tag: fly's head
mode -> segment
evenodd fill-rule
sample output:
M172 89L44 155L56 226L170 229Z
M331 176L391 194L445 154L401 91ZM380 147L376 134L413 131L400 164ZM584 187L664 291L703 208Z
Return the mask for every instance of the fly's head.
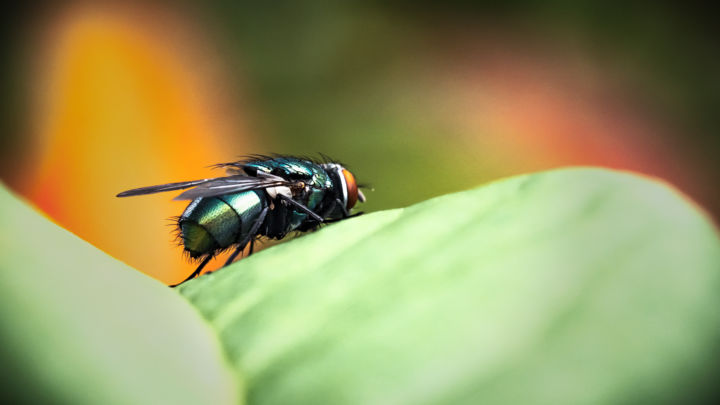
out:
M365 202L365 197L359 187L353 174L343 166L337 163L329 163L321 165L328 173L332 179L334 196L339 206L334 212L334 217L344 217L355 206L357 202Z

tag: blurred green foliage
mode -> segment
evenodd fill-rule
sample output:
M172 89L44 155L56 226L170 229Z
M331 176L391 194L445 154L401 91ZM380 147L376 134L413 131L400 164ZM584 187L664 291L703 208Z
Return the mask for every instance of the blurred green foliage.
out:
M434 97L431 84L436 67L444 62L442 48L471 43L479 38L477 30L490 25L499 34L581 49L602 69L621 72L635 103L665 118L664 125L676 127L677 138L664 140L679 153L690 157L700 170L697 182L709 185L696 197L714 213L720 212L720 191L711 185L720 183L720 164L715 157L720 149L716 109L720 102L720 56L713 13L670 1L642 5L615 1L365 2L263 2L221 1L168 3L172 7L187 7L209 26L239 81L229 84L251 108L251 127L265 149L237 152L325 153L345 161L357 172L361 180L383 192L370 195L366 210L403 206L433 196L471 187L494 178L524 171L520 166L499 164L495 155L476 146L447 141L457 134L434 115L426 101ZM6 27L6 72L3 76L3 131L2 144L1 173L10 173L17 167L17 138L26 135L29 125L20 113L25 107L25 63L27 31L35 16L57 8L59 3L35 1L16 6Z
M715 157L720 150L717 108L720 103L720 58L714 18L707 10L669 2L631 5L620 1L593 1L387 2L339 3L282 1L269 3L219 1L205 7L211 21L220 21L218 37L244 77L243 84L257 108L262 137L267 137L269 150L307 153L321 151L348 161L368 181L383 191L377 199L369 198L368 210L406 205L428 197L474 186L490 179L517 173L515 169L482 162L494 159L485 151L448 141L453 130L433 120L433 113L425 110L424 100L433 97L429 83L433 80L433 68L442 63L442 47L480 40L478 30L486 26L499 27L500 34L525 36L529 42L541 40L560 47L575 46L594 58L593 62L607 70L621 72L636 103L656 112L679 131L676 139L667 140L679 154L690 155L703 171L700 182L720 184L720 164ZM720 190L709 186L701 201L715 212L720 212Z

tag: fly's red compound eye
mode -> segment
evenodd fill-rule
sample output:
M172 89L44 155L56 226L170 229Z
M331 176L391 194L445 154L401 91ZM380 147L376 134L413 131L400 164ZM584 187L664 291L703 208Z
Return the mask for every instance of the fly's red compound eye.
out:
M347 191L347 202L346 209L349 210L355 205L358 199L358 188L354 176L350 172L343 168L342 171L345 180Z

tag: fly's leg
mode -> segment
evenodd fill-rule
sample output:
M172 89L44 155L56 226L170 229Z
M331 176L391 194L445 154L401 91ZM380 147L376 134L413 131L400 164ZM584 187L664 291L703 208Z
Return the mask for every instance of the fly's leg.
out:
M250 247L248 255L252 254L254 249L254 245L255 239L253 239L255 238L251 239L250 243Z
M361 215L365 213L363 212L357 212L357 213L349 215L347 217L336 219L325 220L324 223L328 224L337 222L342 221L346 219L356 217Z
M223 267L228 265L232 263L240 252L242 252L249 241L251 245L250 253L252 253L252 249L255 237L269 210L269 207L265 207L261 212L257 219L250 230L246 238L239 243L234 251L227 260Z
M211 255L208 255L200 264L193 273L184 280L181 282L177 284L171 285L169 287L173 288L197 276L202 270L212 257Z
M343 212L343 218L326 220L323 222L328 223L332 223L340 221L349 218L355 217L363 214L365 212L360 212L353 214L349 214L349 213L344 205L340 199L335 199L336 203L340 206Z
M306 206L305 205L294 200L293 199L281 194L277 194L279 198L294 206L311 217L318 222L322 223L325 220Z
M343 212L344 218L346 218L350 217L350 215L346 207L339 198L336 198L335 200L337 204L341 209Z
M238 245L233 252L228 258L223 266L224 267L232 263L238 255L244 248L244 245Z

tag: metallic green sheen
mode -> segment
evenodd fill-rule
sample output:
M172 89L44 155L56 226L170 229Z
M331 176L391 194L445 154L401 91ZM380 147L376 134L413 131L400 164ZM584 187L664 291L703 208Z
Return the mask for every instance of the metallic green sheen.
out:
M290 227L289 225L289 230L293 230L300 226L301 223L308 218L307 214L295 211L293 211L290 215L289 221Z
M328 190L332 189L332 181L327 173L319 166L309 161L295 158L276 158L271 160L251 162L246 164L246 166L255 168L261 171L269 173L274 172L281 172L286 176L294 176L305 179L306 182L316 187Z
M197 257L210 251L217 247L213 239L203 227L194 222L188 221L182 221L180 224L184 247L190 253L191 257Z
M215 197L199 198L193 201L186 209L179 221L184 247L190 252L192 257L196 257L219 248L226 248L236 243L249 233L251 228L264 206L262 198L258 191L248 191Z
M321 203L326 192L322 190L316 189L312 189L308 198L308 201L307 206L312 210L313 210Z
M225 248L236 242L240 228L240 217L229 205L219 198L213 197L195 200L185 211L181 218L181 223L186 221L194 222L203 227L220 248Z
M290 178L302 179L305 183L311 186L307 200L306 205L309 209L314 210L322 203L324 197L328 192L332 192L333 186L332 180L326 171L320 166L307 160L289 157L279 157L271 160L248 162L246 166L255 168L260 171L271 173L285 177ZM288 222L288 230L292 230L297 228L308 218L307 214L297 211L289 213Z
M247 164L247 166L255 167L266 172L275 172L280 171L287 175L293 175L303 177L313 177L313 167L314 165L307 161L294 158L286 158L280 157L271 160L252 162Z
M241 229L241 235L247 235L263 208L263 199L262 199L259 191L248 191L239 193L225 195L218 197L232 207L240 219Z
M318 166L313 164L308 166L308 167L312 173L312 177L309 183L316 187L318 187L327 190L331 190L333 185L331 179L325 170Z

